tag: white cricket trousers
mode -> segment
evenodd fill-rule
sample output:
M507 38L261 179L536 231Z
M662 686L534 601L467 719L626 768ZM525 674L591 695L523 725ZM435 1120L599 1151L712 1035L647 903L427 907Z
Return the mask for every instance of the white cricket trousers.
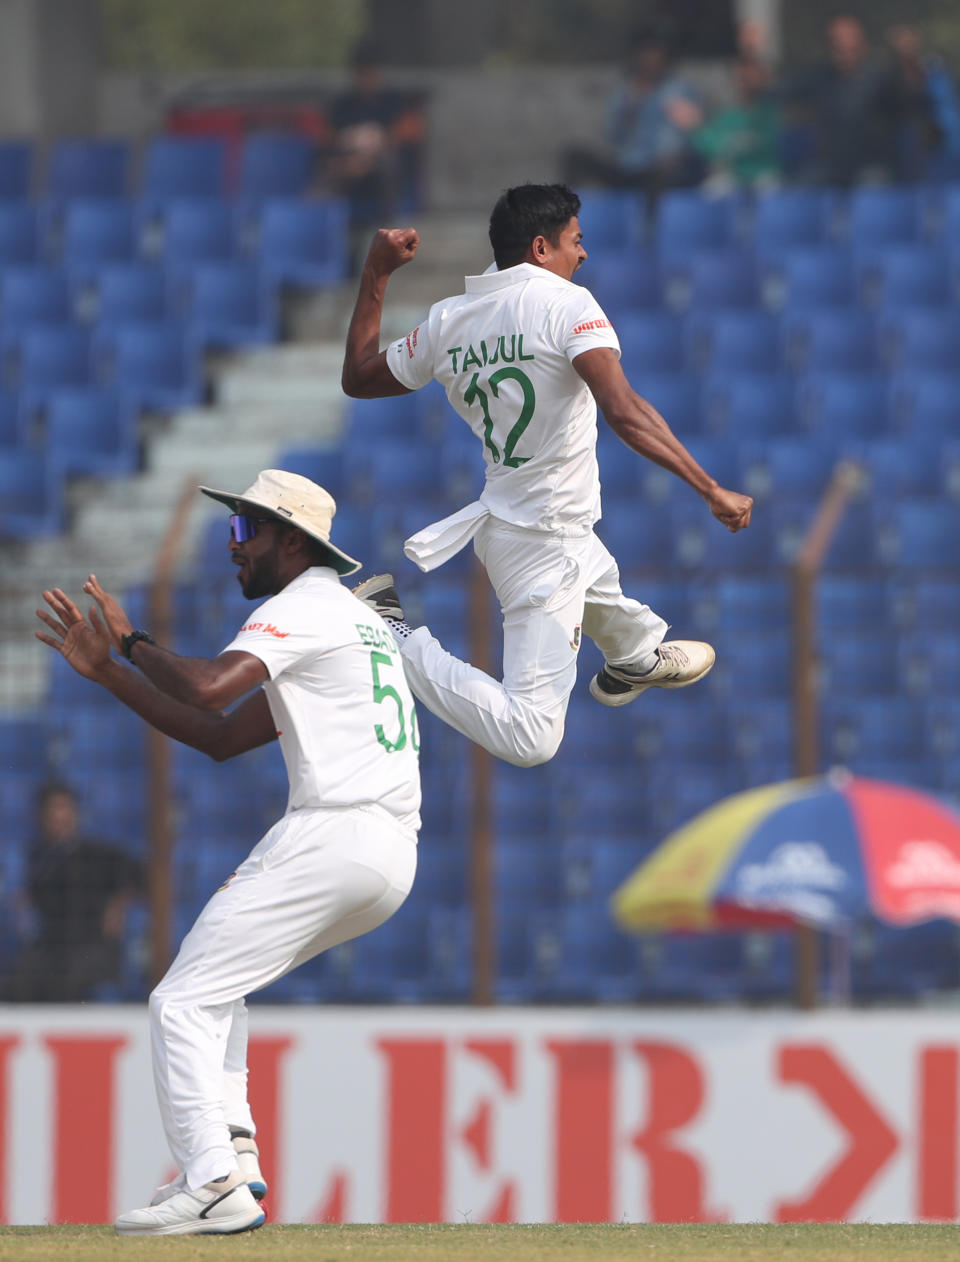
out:
M173 1157L192 1190L229 1172L237 1164L228 1126L256 1131L247 1098L247 1011L243 996L265 986L326 949L375 929L401 907L412 885L416 869L417 839L378 807L303 809L288 813L268 831L230 880L212 896L181 945L178 956L149 998L153 1071L162 1122Z
M406 675L413 692L433 713L497 757L519 766L532 766L552 759L562 740L567 703L575 682L581 632L592 638L608 663L623 666L643 659L655 651L666 633L667 623L648 607L623 595L617 563L596 535L559 537L514 526L491 516L480 523L473 545L495 589L503 614L503 682L448 654L424 626L400 641Z

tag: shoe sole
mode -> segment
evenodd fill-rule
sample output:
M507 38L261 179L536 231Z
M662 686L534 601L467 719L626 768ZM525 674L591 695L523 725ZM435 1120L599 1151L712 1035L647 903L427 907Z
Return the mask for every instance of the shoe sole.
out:
M643 693L653 688L676 689L687 687L701 680L712 668L715 663L715 656L696 676L680 681L664 681L632 686L624 692L608 693L601 688L598 683L599 675L595 675L589 685L590 695L602 705L613 708L628 704Z
M211 1226L208 1219L196 1219L183 1223L160 1227L128 1227L116 1225L115 1230L118 1235L145 1236L188 1234L237 1234L258 1229L266 1222L266 1214L262 1212L252 1221L246 1215L238 1214L218 1220L216 1225Z

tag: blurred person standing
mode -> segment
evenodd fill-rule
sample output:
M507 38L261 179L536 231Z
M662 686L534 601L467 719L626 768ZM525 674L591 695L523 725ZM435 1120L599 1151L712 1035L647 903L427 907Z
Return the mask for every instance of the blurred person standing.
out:
M960 94L955 80L941 57L925 50L920 32L909 26L900 23L889 28L885 35L891 55L891 95L899 107L896 112L895 160L897 177L902 180L955 179L960 173Z
M374 228L394 218L404 193L408 195L417 182L426 122L421 94L401 91L386 84L382 57L378 46L369 39L356 44L351 58L352 76L349 86L333 98L328 112L332 135L332 148L328 158L327 172L332 188L348 200L353 247Z
M262 602L216 659L183 658L157 645L147 632L136 628L92 574L82 588L96 603L87 618L59 588L42 594L50 611L37 610L48 631L36 633L82 675L95 681L162 733L221 761L278 739L291 783L287 811L208 901L149 1000L152 1056L160 1116L180 1176L157 1191L150 1206L121 1215L115 1229L128 1235L229 1234L259 1227L266 1218L257 1200L266 1194L247 1093L247 1009L244 999L323 951L378 927L400 907L412 886L416 865L420 796L416 715L394 636L388 626L340 583L360 566L329 539L336 504L325 490L300 475L265 469L243 493L199 488L231 511L228 551L244 596ZM111 648L136 668L112 658Z
M440 380L452 406L477 437L485 462L486 484L478 501L408 538L404 551L425 572L437 567L471 543L495 590L503 612L503 681L449 655L426 629L408 626L391 575L375 576L359 586L355 593L391 621L413 691L436 715L496 756L522 767L546 762L559 748L583 634L593 639L606 660L589 689L603 706L622 706L652 687L679 688L694 683L712 669L712 646L694 641L665 642L667 622L647 606L622 594L618 565L592 529L600 516L600 482L596 456L598 408L628 448L673 472L699 494L716 520L734 533L749 525L752 499L723 488L696 462L655 409L633 391L620 366L620 343L596 299L572 278L586 258L578 218L580 198L565 185L524 185L505 191L492 210L489 233L495 263L482 275L466 277L465 292L436 302L421 325L383 351L379 347L383 304L390 275L415 257L420 240L414 228L378 231L369 249L348 334L342 377L345 393L358 399L401 395Z
M771 94L769 69L761 59L741 56L734 63L732 72L737 98L735 103L714 113L705 125L692 133L690 141L708 165L704 184L709 190L721 193L737 189L754 191L772 187L779 182L781 172L779 107Z
M607 147L603 149L572 148L565 159L565 181L572 185L598 185L611 188L636 188L654 196L663 188L695 186L703 175L703 165L691 141L691 135L704 121L704 111L697 92L673 68L669 43L653 29L638 36L631 45L623 81L613 92L608 105L604 136Z
M144 891L143 865L117 847L89 837L81 830L78 803L73 789L67 783L49 782L38 790L35 834L27 860L24 919L36 923L34 938L12 962L11 968L0 989L0 998L7 1002L75 1003L94 998L99 987L120 982L124 967L124 933L130 904Z
M826 56L820 63L785 80L779 91L784 102L800 112L800 124L809 130L812 149L796 174L819 184L847 188L862 182L886 182L898 176L898 139L902 123L928 110L925 91L908 76L871 55L865 29L858 19L847 14L834 17L826 28Z

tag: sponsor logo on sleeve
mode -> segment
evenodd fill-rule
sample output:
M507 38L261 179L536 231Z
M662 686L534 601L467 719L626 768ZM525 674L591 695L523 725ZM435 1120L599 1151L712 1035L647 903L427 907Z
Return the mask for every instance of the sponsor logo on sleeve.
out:
M612 328L611 322L605 318L591 320L582 322L574 326L572 332L574 335L606 328Z
M287 638L290 632L284 632L280 630L272 623L257 622L251 622L244 625L240 628L240 633L249 632L270 635L280 639Z
M414 356L418 341L419 330L419 326L412 331L405 339L405 344L407 349L408 357L412 359Z

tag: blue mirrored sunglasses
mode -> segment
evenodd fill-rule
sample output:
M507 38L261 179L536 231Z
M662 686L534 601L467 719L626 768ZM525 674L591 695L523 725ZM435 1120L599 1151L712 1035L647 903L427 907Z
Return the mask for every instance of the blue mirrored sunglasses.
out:
M232 540L237 543L243 543L255 537L258 524L267 523L276 519L269 517L256 517L240 514L230 515L230 528Z

